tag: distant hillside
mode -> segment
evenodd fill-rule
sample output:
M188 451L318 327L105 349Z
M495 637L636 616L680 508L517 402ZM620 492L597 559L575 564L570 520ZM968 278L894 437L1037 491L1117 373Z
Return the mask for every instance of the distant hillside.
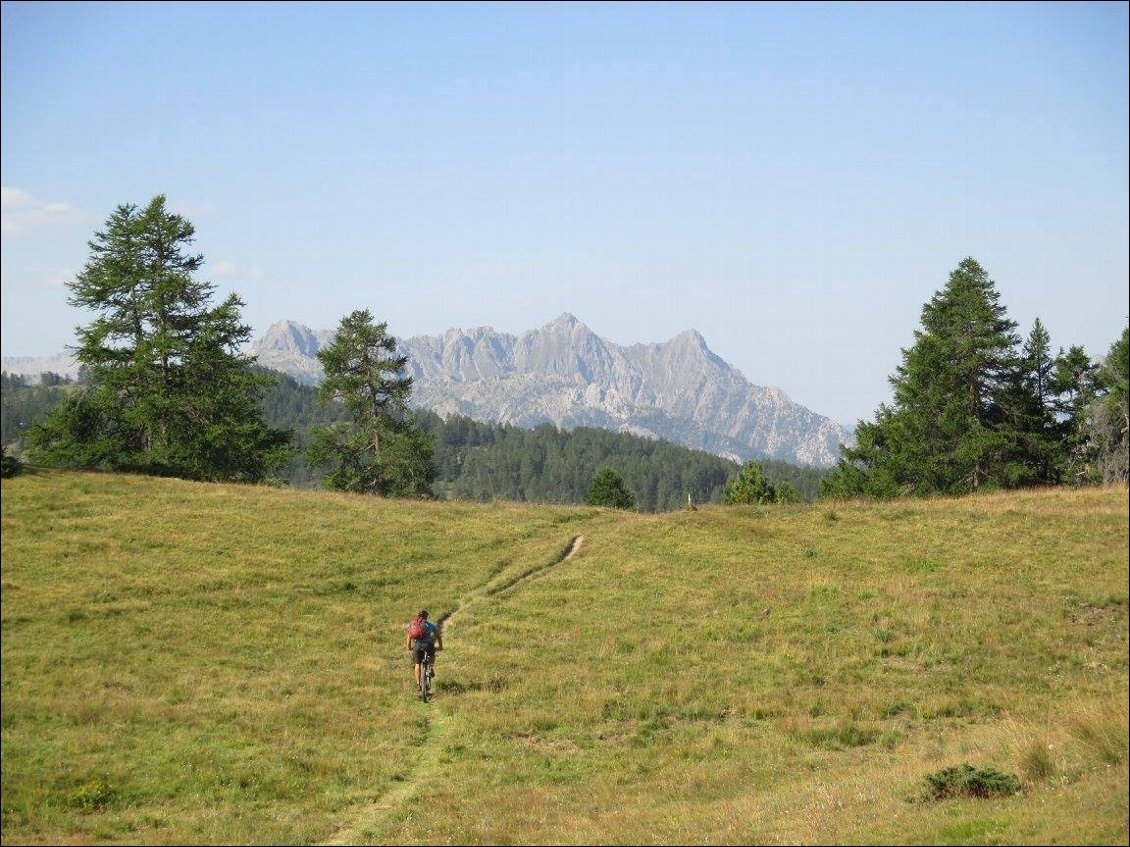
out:
M739 469L730 459L656 439L585 426L568 431L546 424L528 430L509 424L481 422L459 415L444 417L420 408L413 413L419 425L433 437L438 495L488 501L493 499L581 504L596 472L603 466L613 467L624 477L642 511L664 511L685 506L720 501L726 481ZM342 411L316 402L315 389L277 371L264 371L275 376L275 384L264 398L263 409L270 426L293 431L298 448L305 448L312 428L340 418ZM18 441L29 426L59 403L76 385L26 385L21 377L4 374L0 406L0 428L4 445ZM815 499L827 469L800 467L776 460L761 460L771 482L789 481L806 500ZM282 478L294 487L316 487L321 475L299 454L292 459Z
M582 507L421 502L121 475L40 471L2 481L3 844L1125 844L1128 800L1127 489L1039 491L911 502L699 509L656 516ZM433 703L414 699L404 641L407 620L422 605L445 624ZM1015 777L1021 793L989 798L960 794L961 782L940 775L965 766ZM926 800L928 775L958 791L948 799Z
M417 424L433 438L437 474L436 493L442 497L581 504L597 471L604 465L618 470L635 496L640 511L666 511L687 505L720 502L726 481L740 469L738 464L729 459L662 440L583 426L567 431L546 423L528 430L511 424L482 422L460 415L442 416L421 408L413 413ZM341 413L316 402L315 389L281 373L263 403L269 425L294 431L299 447L306 444L312 428L338 418ZM777 460L761 460L767 477L771 482L789 481L807 501L818 497L820 481L829 473L828 469L801 467ZM319 474L296 456L287 473L288 482L301 488L317 485Z
M835 463L840 444L850 442L850 434L840 424L791 401L781 390L753 385L737 370L711 352L702 336L692 329L667 342L623 347L601 338L573 316L565 314L540 329L514 336L483 328L401 340L400 349L409 356L409 371L415 381L412 404L444 415L459 414L481 421L508 423L527 428L546 422L567 429L584 426L649 436L735 459L774 458L795 464L827 466ZM300 380L313 383L322 378L315 351L332 338L332 331L314 331L293 321L278 322L248 350L262 365L283 371Z
M400 340L400 349L409 356L409 371L415 381L412 404L448 416L456 413L477 420L530 428L546 422L567 429L583 426L650 436L737 460L772 458L800 465L833 466L842 443L851 443L851 433L841 425L794 402L779 389L755 385L710 350L701 334L691 329L666 342L623 347L599 337L572 315L565 314L541 328L514 336L482 328ZM247 350L261 365L286 373L302 383L315 384L323 378L316 352L333 338L333 330L313 330L294 321L279 321ZM67 354L50 357L4 357L3 370L35 378L47 371L75 377L78 366Z

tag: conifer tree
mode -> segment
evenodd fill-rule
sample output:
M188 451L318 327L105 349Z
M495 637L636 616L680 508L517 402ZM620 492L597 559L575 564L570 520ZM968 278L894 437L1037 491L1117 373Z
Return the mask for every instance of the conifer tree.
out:
M142 209L133 204L119 205L89 243L90 258L70 285L70 303L99 313L92 323L77 330L79 344L74 356L83 367L85 388L65 401L28 435L35 459L51 464L139 470L198 479L259 480L284 463L290 434L269 428L263 421L259 403L271 380L250 370L253 359L238 356L238 348L250 338L250 327L241 322L242 301L234 293L218 306L209 306L216 287L195 278L204 257L187 251L195 237L193 224L167 210L161 194Z
M1063 432L1056 415L1054 380L1057 358L1052 356L1050 337L1041 320L1037 317L1017 362L1011 387L1005 394L1005 410L1008 422L1018 436L1018 448L1014 465L1014 484L1053 484L1059 481L1063 464Z
M588 505L625 509L634 509L636 504L635 497L627 487L621 475L614 469L606 467L599 470L593 479L584 501Z
M1009 413L1008 393L1017 383L1016 324L1008 318L992 280L975 260L966 257L951 274L947 283L922 309L921 328L915 332L915 344L903 353L903 361L891 378L893 405L881 405L873 422L859 422L856 447L846 448L836 471L821 488L825 496L896 496L901 494L964 493L982 488L1020 484L1024 479L1022 442Z
M1095 463L1096 458L1092 423L1093 405L1099 393L1097 374L1098 368L1081 346L1074 345L1065 352L1061 349L1056 359L1051 381L1059 444L1060 479L1074 484L1098 482L1099 476Z
M744 465L741 470L726 483L724 494L724 503L728 505L755 505L775 502L775 490L773 485L766 480L761 464L751 460Z
M1122 335L1112 346L1096 375L1098 384L1104 395L1094 403L1093 420L1093 438L1096 448L1099 473L1103 482L1111 483L1118 482L1126 484L1130 478L1130 443L1128 439L1130 431L1130 410L1128 406L1128 390L1130 386L1130 331L1124 329Z
M323 480L329 488L390 496L430 497L435 476L432 441L410 419L407 403L413 382L404 372L408 357L396 354L396 339L387 333L387 323L374 324L369 310L358 310L343 318L332 343L317 352L326 375L318 393L323 402L341 402L349 419L315 430L309 454L312 463L328 468Z

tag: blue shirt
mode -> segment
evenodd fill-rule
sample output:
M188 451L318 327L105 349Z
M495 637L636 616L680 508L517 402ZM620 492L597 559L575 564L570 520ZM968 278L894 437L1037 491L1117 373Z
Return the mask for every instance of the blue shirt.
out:
M422 642L434 642L438 633L438 628L432 621L425 621L425 625L428 635L424 638L415 640Z

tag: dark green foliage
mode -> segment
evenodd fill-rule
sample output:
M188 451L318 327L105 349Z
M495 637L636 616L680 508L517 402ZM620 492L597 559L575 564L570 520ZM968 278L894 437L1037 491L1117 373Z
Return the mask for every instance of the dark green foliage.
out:
M804 502L799 491L787 480L782 480L774 485L774 502L780 504L791 504Z
M1092 483L1100 480L1095 467L1095 449L1093 444L1091 423L1092 409L1099 392L1097 380L1098 367L1080 346L1073 346L1066 352L1060 351L1052 376L1052 388L1060 435L1059 458L1062 480L1073 483Z
M731 505L754 505L774 502L775 498L774 486L765 479L762 467L757 461L750 461L733 477L727 482L724 495L724 503Z
M436 436L436 458L441 490L448 496L485 500L497 498L537 502L582 503L595 474L604 466L614 466L621 473L642 511L658 511L686 507L688 494L694 503L719 502L725 481L737 466L726 459L653 439L591 428L563 431L547 423L530 430L507 425L482 423L456 416L445 421L432 413L420 413L426 427Z
M16 458L8 454L6 446L0 449L0 477L7 478L18 475L22 469L22 463Z
M252 481L264 479L285 462L289 434L266 427L258 404L270 381L249 369L251 361L235 353L250 338L250 327L240 322L242 303L234 293L218 306L209 305L215 286L193 279L204 257L185 252L195 236L191 222L165 209L165 197L157 196L143 209L131 204L119 206L89 244L91 257L70 286L70 304L98 312L94 322L78 329L77 360L83 365L85 385L72 393L41 423L29 430L28 442L33 458L47 464L129 470L199 479Z
M1023 482L1034 484L1054 484L1059 482L1062 464L1060 460L1062 437L1061 427L1057 419L1054 392L1054 376L1057 360L1051 353L1050 336L1038 317L1013 370L1011 380L1004 393L1002 403L1008 424L1015 433L1017 441L1017 460L1023 467Z
M585 498L585 503L590 505L624 509L635 509L635 498L631 491L627 488L621 475L614 469L606 467L599 470L595 476Z
M718 456L650 438L583 427L566 432L546 423L528 431L510 425L482 423L457 416L445 420L427 412L418 414L435 437L439 486L446 495L484 500L495 498L540 502L581 503L595 474L603 466L615 467L635 495L638 509L648 512L686 508L689 496L692 504L721 502L726 481L739 469L736 463ZM773 460L763 461L765 476L775 484L786 480L810 499L815 497L826 469L801 468Z
M325 467L310 465L307 454L315 429L347 420L348 414L341 404L327 404L319 401L314 387L301 384L288 375L274 371L259 369L261 373L270 377L272 382L262 401L264 416L270 426L291 431L297 448L286 467L281 471L281 477L292 486L303 488L315 487L329 470Z
M326 467L322 483L333 489L391 496L431 497L435 473L431 440L415 425L408 412L407 402L413 380L403 373L408 358L396 354L396 341L387 331L387 323L374 324L369 310L358 310L343 318L332 343L317 353L327 376L318 391L319 398L328 406L340 405L347 412L345 420L315 429L307 453L312 465Z
M1016 353L1020 341L991 280L975 260L966 257L951 274L948 283L922 308L922 329L915 331L915 344L903 353L903 361L892 378L893 403L880 406L874 422L859 422L856 447L846 448L835 473L826 481L822 492L828 497L951 494L1039 483L1052 475L1048 439L1050 435L1048 338L1038 323L1023 357Z
M781 480L775 483L768 479L760 462L750 460L737 474L730 478L725 487L723 502L730 505L748 505L799 503L804 501L796 487L787 480Z
M991 280L974 260L966 258L951 275L948 284L923 307L922 326L892 379L893 404L880 406L873 422L859 422L855 447L845 447L836 470L822 483L821 495L832 498L944 494L961 494L976 490L1050 484L1127 481L1127 331L1100 367L1078 346L1052 357L1050 336L1038 318L1022 347Z
M1128 330L1124 329L1120 338L1114 344L1096 374L1096 383L1102 395L1092 406L1091 440L1094 445L1098 474L1105 483L1119 482L1126 484L1130 478L1130 453L1128 449L1128 434L1130 430L1130 410L1128 406L1128 377L1130 373L1130 352L1128 348Z
M1020 783L1016 776L989 768L977 768L967 763L962 765L941 770L926 776L924 794L926 800L938 800L963 797L976 798L988 798L1014 795L1020 791Z
M1098 362L1092 361L1080 347L1073 347L1057 359L1051 382L1060 433L1062 475L1066 481L1078 483L1127 482L1130 471L1128 467L1128 433L1130 426L1127 401L1128 389L1128 330L1124 329L1122 335L1112 346L1105 358Z
M327 468L322 478L322 484L330 489L397 497L433 497L431 485L435 477L432 445L427 436L418 429L410 419L387 421L382 428L379 451L375 450L373 440L360 428L348 422L337 423L314 431L308 450L310 462Z

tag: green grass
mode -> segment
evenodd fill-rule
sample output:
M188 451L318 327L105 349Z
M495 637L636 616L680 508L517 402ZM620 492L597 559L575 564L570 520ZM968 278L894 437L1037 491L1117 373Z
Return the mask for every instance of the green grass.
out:
M396 502L349 496L115 476L40 472L3 481L3 841L495 843L1127 843L1127 496L1125 490L1056 491L886 504L710 509L653 516L571 507ZM427 706L412 699L402 627L421 604L437 615L454 610L437 666L437 697ZM919 802L924 777L966 763L1019 776L1023 790L1013 797ZM586 539L575 556L561 560L575 536Z

